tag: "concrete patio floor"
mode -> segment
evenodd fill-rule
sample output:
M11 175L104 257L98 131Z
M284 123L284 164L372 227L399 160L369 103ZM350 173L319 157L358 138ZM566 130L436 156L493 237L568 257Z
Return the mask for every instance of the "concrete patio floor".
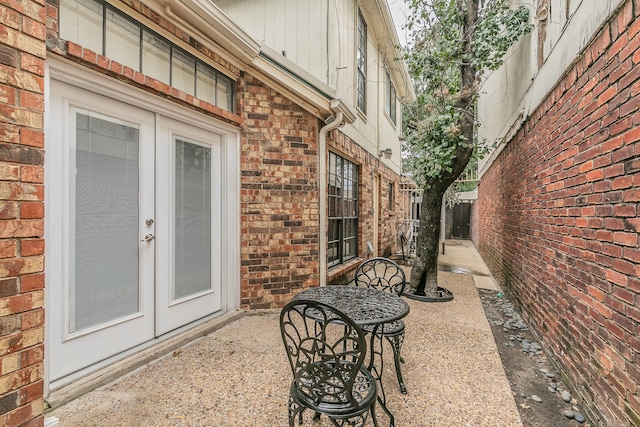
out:
M45 415L57 418L60 426L287 426L287 398L291 375L280 337L277 309L247 314L220 329L128 374L100 388L85 394ZM406 319L406 338L402 351L405 362L403 372L408 391L407 396L400 393L396 382L392 353L389 347L385 348L384 385L389 409L395 414L397 426L522 426L521 420L492 333L477 292L473 274L462 274L444 271L440 275L440 285L454 292L454 300L443 303L427 303L408 300L412 311ZM469 269L479 277L490 277L471 242L449 244L440 262ZM379 425L388 425L389 421L382 411L377 410ZM304 425L321 426L331 425L326 419L316 424L309 419Z

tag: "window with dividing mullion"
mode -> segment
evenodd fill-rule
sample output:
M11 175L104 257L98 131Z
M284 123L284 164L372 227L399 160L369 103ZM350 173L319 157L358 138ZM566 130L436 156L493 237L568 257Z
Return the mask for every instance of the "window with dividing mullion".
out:
M356 81L357 79L356 90L357 94L356 99L358 109L363 113L366 114L366 89L367 67L367 25L360 10L358 10L357 27L357 74Z
M59 31L61 39L72 41L107 57L121 64L214 105L229 112L234 112L234 80L192 55L103 0L85 0L81 2L74 0L59 0Z
M328 176L329 180L328 197L328 244L327 261L329 266L339 265L357 256L358 249L358 166L334 153L329 153L329 165Z
M386 85L385 96L385 112L389 118L390 118L394 125L396 124L396 102L397 96L395 88L391 80L390 74L387 70L385 73L385 81Z

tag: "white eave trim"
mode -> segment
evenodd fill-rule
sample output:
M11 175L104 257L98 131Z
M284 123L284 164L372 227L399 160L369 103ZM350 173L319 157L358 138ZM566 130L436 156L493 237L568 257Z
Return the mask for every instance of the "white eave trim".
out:
M289 97L311 113L324 120L337 113L331 102L337 98L336 90L327 85L279 53L267 46L263 45L236 23L210 0L150 0L154 7L169 20L203 38L202 43L211 45L220 52L223 59L241 70L249 71L265 83ZM355 115L355 108L340 101L337 108L344 113L347 122Z
M214 41L241 61L249 65L259 53L261 48L260 43L252 37L221 10L210 1L206 0L182 0L178 1L168 1L164 2L164 8L190 24Z
M341 100L336 100L337 94L335 90L279 53L267 46L262 46L260 55L254 58L253 65L254 69L260 73L259 77L266 80L281 91L295 95L296 101L301 103L309 111L324 120L340 111L344 113L346 123L353 123L357 117L355 108Z

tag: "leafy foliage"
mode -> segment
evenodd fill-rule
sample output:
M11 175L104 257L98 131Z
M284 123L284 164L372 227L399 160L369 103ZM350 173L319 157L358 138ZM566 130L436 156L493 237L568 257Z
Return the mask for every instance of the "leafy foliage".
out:
M480 149L476 148L474 130L476 126L475 102L479 91L479 85L484 71L498 69L511 45L533 27L528 23L529 11L523 6L511 9L509 0L412 0L410 5L411 11L407 25L411 42L405 50L404 57L414 82L417 98L414 102L406 106L404 112L404 157L405 173L413 178L416 183L426 190L443 179L453 181L471 157L481 157L489 149L480 143ZM477 7L477 21L464 25L469 16L466 9L467 1L473 1ZM463 81L464 71L473 73L471 81ZM459 156L470 151L471 156ZM459 161L466 162L460 169Z

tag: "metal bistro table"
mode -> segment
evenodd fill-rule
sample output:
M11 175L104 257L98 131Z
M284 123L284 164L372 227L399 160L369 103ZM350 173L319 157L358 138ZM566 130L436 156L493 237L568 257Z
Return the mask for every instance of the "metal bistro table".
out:
M344 313L360 326L365 325L375 325L370 341L370 356L368 368L377 381L379 386L378 400L384 411L390 418L390 426L394 426L394 417L386 405L386 399L382 382L383 360L383 333L384 324L403 318L409 313L409 305L397 295L369 288L354 286L331 285L320 287L310 288L296 295L293 300L309 300L321 302L336 308Z

